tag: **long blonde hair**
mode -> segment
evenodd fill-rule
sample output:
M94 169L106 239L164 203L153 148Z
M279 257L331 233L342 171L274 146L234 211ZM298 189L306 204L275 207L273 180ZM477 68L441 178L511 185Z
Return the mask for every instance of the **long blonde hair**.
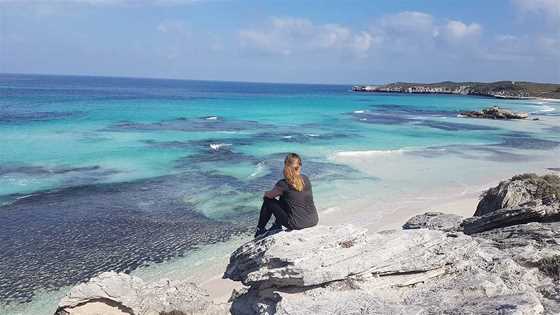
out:
M301 175L301 168L302 164L301 159L299 155L295 153L289 153L286 157L284 163L284 169L283 171L284 177L288 184L298 191L302 191L304 187L304 183L303 179Z

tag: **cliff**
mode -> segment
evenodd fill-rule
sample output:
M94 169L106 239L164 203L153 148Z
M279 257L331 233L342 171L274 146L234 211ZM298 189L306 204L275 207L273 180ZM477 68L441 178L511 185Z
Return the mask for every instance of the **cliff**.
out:
M403 229L369 233L364 229L349 225L316 227L299 231L283 232L261 239L249 241L233 252L223 277L244 283L244 289L233 292L229 303L216 305L194 284L165 280L149 284L123 274L104 274L72 289L61 303L57 314L89 314L86 309L100 303L116 312L111 314L280 314L559 314L560 308L560 177L552 175L540 176L524 174L503 182L483 193L474 217L465 219L455 215L431 212L413 217L404 224Z
M431 93L440 94L474 95L501 98L510 98L514 99L523 98L553 98L560 99L560 84L537 83L529 82L501 81L489 83L471 82L447 82L422 84L424 83L408 83L400 82L377 86L368 85L354 86L352 90L358 92L408 93L419 94Z

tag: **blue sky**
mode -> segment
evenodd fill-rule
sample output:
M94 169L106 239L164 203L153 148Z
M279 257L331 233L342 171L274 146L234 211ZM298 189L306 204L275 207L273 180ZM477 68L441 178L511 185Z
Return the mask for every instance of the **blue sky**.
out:
M318 1L150 0L0 0L0 72L20 73L67 74L273 82L334 83L379 83L395 81L429 82L447 80L477 81L524 80L547 82L560 82L560 0L424 1L417 0L367 1Z

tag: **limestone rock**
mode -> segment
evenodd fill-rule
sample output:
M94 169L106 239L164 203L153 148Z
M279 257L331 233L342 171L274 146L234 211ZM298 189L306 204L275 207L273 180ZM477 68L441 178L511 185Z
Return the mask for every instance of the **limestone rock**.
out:
M471 235L479 239L483 239L487 241L489 245L493 246L519 263L525 266L531 266L536 267L545 271L550 268L550 261L547 266L543 264L551 258L556 256L560 257L560 222L551 222L545 223L531 222L531 223L515 225L493 229ZM554 277L560 279L560 268L556 271L552 270L558 274ZM557 264L560 266L560 259Z
M245 285L265 287L302 286L312 286L366 274L382 276L394 274L420 273L440 269L458 260L477 244L472 239L461 234L450 236L438 231L416 230L387 231L373 234L366 239L365 230L348 225L332 227L322 226L296 231L284 232L259 240L249 242L242 246L231 255L224 277L237 281L242 281Z
M403 229L421 229L421 228L451 232L461 231L462 229L461 224L463 220L462 216L451 214L447 214L440 212L426 212L426 213L415 216L411 218L403 225Z
M482 198L476 209L475 216L481 216L494 211L505 208L512 208L525 205L534 206L538 206L542 205L550 208L545 215L553 215L560 212L560 176L554 175L548 175L540 176L533 174L523 174L512 177L510 180L501 182L498 186L491 188L482 194Z
M349 226L328 227L319 226L314 228L281 233L245 244L232 254L225 276L250 286L248 290L236 294L232 299L231 314L460 314L541 314L545 308L552 309L557 306L554 301L542 299L536 289L546 283L543 279L548 279L536 266L530 268L518 264L511 253L501 251L492 240L480 237L472 238L460 232L448 232L424 229L386 231L365 235L363 230Z
M128 314L139 315L183 314L223 314L225 310L224 306L215 305L210 301L207 293L192 283L181 281L172 281L165 279L150 283L145 282L139 278L122 273L105 272L85 283L80 284L72 288L68 294L60 302L55 315L91 315L95 314L112 315Z
M477 233L497 228L530 222L539 221L546 217L546 210L541 207L517 207L515 208L507 208L498 210L479 217L473 217L465 219L462 224L463 226L464 233L469 234Z
M478 205L474 217L466 219L462 224L465 233L470 234L486 231L491 229L509 226L511 225L554 220L560 215L560 177L556 175L550 175L538 176L534 174L525 174L515 176L510 180L501 182L498 186L491 188L483 193L482 198Z
M468 111L460 113L460 117L475 118L498 119L524 119L528 118L528 114L521 112L513 112L509 110L494 106L481 110L483 111Z

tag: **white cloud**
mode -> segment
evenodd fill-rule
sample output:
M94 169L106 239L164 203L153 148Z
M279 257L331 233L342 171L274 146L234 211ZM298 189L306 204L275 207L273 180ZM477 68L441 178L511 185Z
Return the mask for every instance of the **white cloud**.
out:
M290 55L298 53L321 52L331 52L333 51L350 53L356 56L364 56L373 44L374 40L372 35L364 31L356 33L349 28L338 24L322 24L316 25L307 19L288 17L275 17L270 20L268 25L263 28L255 29L244 29L239 32L239 36L243 45L270 54Z
M560 0L513 0L514 5L524 14L537 14L544 15L550 22L555 23L560 23Z
M159 32L164 33L174 33L185 34L189 33L188 29L183 21L179 20L164 20L158 24L156 28Z
M442 31L443 36L445 36L447 40L452 41L463 40L463 39L476 37L480 35L482 31L482 27L476 23L466 24L460 21L450 20L447 24L443 26Z
M310 53L327 55L352 56L361 59L373 54L390 54L395 53L407 55L432 54L436 52L448 52L454 56L459 49L461 54L470 53L477 49L479 39L482 33L482 26L476 23L467 23L456 20L437 20L432 15L422 12L407 11L384 16L379 19L367 30L354 30L348 26L337 24L315 24L309 19L289 17L274 17L263 27L240 30L239 36L243 47L267 54L290 55Z
M380 26L384 32L396 35L410 35L415 36L419 34L423 36L437 36L437 30L434 25L433 19L432 15L421 12L410 11L406 11L395 14L386 16L381 19Z

